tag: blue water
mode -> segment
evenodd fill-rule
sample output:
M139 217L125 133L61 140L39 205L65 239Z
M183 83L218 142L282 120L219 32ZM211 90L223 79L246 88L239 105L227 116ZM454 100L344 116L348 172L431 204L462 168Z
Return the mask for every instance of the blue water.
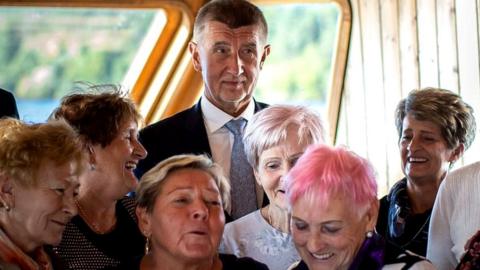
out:
M31 122L36 123L45 122L55 107L56 108L59 104L59 100L53 99L24 99L16 98L17 106L19 113L20 119L27 122Z

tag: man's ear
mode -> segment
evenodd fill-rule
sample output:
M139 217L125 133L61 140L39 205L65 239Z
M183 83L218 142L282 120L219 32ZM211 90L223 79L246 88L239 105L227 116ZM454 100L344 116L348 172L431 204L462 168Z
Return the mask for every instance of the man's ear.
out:
M10 209L14 207L14 188L13 183L10 177L3 173L0 173L0 207Z
M141 232L145 237L150 237L151 235L151 216L152 215L147 212L146 208L140 207L136 207L136 214L138 221L138 225Z
M260 62L260 69L262 69L265 61L267 57L270 53L270 46L268 43L264 48L262 56Z
M198 46L195 42L191 41L190 41L188 46L192 59L192 63L195 71L200 72L202 71L199 53L198 50Z
M463 155L464 151L464 144L462 143L460 143L453 151L450 156L449 160L448 161L452 163L455 162Z

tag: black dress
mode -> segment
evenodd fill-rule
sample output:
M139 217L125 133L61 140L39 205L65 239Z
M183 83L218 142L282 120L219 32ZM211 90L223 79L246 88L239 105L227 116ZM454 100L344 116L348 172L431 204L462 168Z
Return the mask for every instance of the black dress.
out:
M59 246L54 247L54 251L61 257L69 269L87 270L106 269L117 269L127 261L137 257L141 257L144 253L145 239L138 229L135 213L135 203L133 198L125 197L117 202L116 209L117 224L113 231L105 234L98 234L92 231L80 216L75 216L67 226L63 234L62 240Z

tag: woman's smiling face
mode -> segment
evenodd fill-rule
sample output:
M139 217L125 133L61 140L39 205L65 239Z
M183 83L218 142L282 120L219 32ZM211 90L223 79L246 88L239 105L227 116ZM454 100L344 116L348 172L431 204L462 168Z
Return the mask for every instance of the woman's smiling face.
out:
M447 143L442 134L441 129L437 124L429 121L422 121L415 119L413 115L409 113L403 120L403 130L399 145L401 154L402 170L409 180L419 182L440 183L449 168L450 163L455 161L459 156L455 150L448 148Z
M314 200L309 200L307 196L300 197L292 207L291 231L297 250L305 263L307 264L310 270L337 269L348 269L365 239L367 231L372 231L375 225L378 209L373 202L366 210L361 210L357 207L352 207L352 200L343 195L331 196L327 205L322 205ZM359 211L364 213L360 215Z
M287 139L277 145L263 151L259 157L258 168L254 171L257 181L263 188L271 204L283 209L287 210L287 204L285 194L285 189L284 185L286 175L306 149L308 145L307 142L299 143L299 138L297 132L298 126L293 126L288 128Z

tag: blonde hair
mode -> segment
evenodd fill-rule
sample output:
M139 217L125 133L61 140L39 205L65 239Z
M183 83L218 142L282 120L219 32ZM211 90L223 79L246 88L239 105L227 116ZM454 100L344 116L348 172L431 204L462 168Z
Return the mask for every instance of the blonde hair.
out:
M154 204L156 199L160 193L161 189L164 184L164 180L173 172L180 169L198 169L206 172L210 174L214 180L220 192L222 203L224 209L229 209L230 205L230 185L229 183L223 174L222 168L205 155L199 155L186 154L173 156L159 163L143 175L137 188L136 193L137 206L145 209L150 214L153 210Z
M37 185L39 180L36 176L43 162L50 161L57 165L62 165L73 160L75 167L75 174L79 175L85 167L85 153L78 135L72 127L63 120L58 120L40 124L27 124L19 120L11 118L0 119L0 173L6 174L14 179L22 186L27 187L32 187Z

